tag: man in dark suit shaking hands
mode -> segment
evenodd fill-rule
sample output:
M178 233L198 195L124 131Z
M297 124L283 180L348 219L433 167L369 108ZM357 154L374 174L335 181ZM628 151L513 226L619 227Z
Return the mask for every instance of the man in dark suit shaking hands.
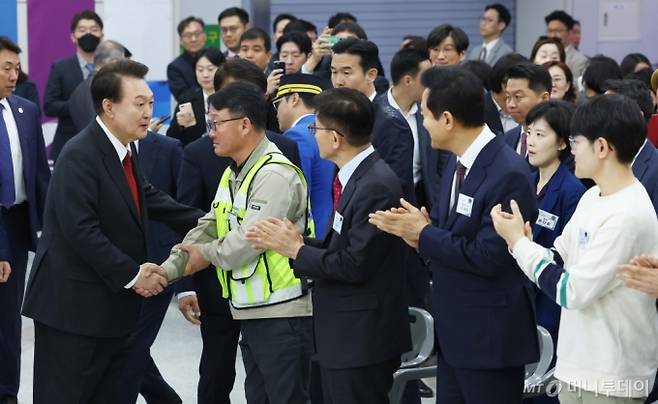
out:
M534 316L524 276L508 252L506 244L495 232L490 214L491 208L500 202L509 208L510 198L518 201L524 217L534 221L538 210L527 164L484 124L483 88L473 74L460 67L431 68L421 78L425 88L422 100L423 122L431 137L432 147L451 151L455 154L446 164L436 205L429 216L424 208L420 210L403 200L401 208L377 212L371 216L371 222L381 229L402 238L430 262L433 273L433 307L438 344L437 404L521 404L524 384L524 365L538 360L538 348Z
M333 89L316 96L316 120L312 127L322 158L333 161L339 168L334 184L334 214L330 222L331 228L323 241L301 237L290 222L272 218L256 225L246 235L257 247L271 249L293 260L295 275L313 278L314 284L313 294L315 344L321 369L325 404L362 403L388 403L387 395L392 383L392 376L400 363L400 355L410 348L407 306L404 294L406 249L401 240L386 234L368 223L368 212L385 209L396 203L403 194L398 176L379 156L371 144L375 108L365 95L352 89Z
M167 283L162 270L155 264L143 264L147 257L147 223L149 218L165 223L182 235L196 223L202 212L178 203L144 179L129 146L130 142L144 138L152 115L153 95L144 79L149 68L137 62L126 60L109 64L96 73L91 85L92 100L99 116L65 146L56 164L46 201L43 233L38 247L26 293L23 314L35 319L34 403L118 403L123 386L119 383L132 333L135 329L142 302L140 295L149 296L159 293Z

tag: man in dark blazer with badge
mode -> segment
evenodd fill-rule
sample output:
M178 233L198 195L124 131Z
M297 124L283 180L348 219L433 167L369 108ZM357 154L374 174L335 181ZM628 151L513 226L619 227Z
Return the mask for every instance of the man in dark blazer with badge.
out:
M447 163L441 183L441 192L436 206L429 215L403 200L401 208L383 209L371 215L371 222L384 231L398 236L419 250L420 255L429 260L433 273L433 309L438 346L437 403L500 404L522 403L525 365L539 359L534 315L525 277L507 250L505 242L495 233L490 215L491 208L500 202L508 206L511 199L517 200L526 219L533 221L537 214L537 203L527 164L484 124L482 85L473 74L460 67L434 67L423 74L422 81L426 89L423 94L422 107L424 123L432 139L432 147L450 150L455 154Z
M203 212L178 203L144 179L129 146L130 142L145 137L152 114L153 96L144 78L149 68L137 62L126 60L107 65L97 73L91 84L92 99L99 117L65 147L56 165L46 202L43 231L29 280L22 314L35 319L34 403L118 403L123 387L120 382L126 363L131 334L135 331L143 296L148 297L161 292L166 284L161 267L147 263L147 221L151 219L163 222L182 235L195 224Z
M50 177L39 114L38 106L27 100L12 94L20 72L19 47L6 37L0 37L0 122L0 309L2 313L0 317L0 404L15 403L20 381L21 334L22 328L20 310L23 295L28 258L28 251L35 251L37 246L37 234L41 227L46 193Z
M406 259L406 249L401 240L382 232L368 223L368 212L387 208L398 201L403 192L396 174L379 156L370 143L374 117L374 107L367 97L353 89L333 89L316 96L316 121L313 127L322 158L334 161L339 168L334 185L334 214L330 223L331 229L323 241L301 237L289 221L269 219L248 230L245 236L259 248L272 249L292 259L295 275L313 279L313 289L315 345L322 374L322 387L325 404L388 403L388 392L392 384L392 376L399 366L401 354L411 348L405 289L405 274L401 269Z

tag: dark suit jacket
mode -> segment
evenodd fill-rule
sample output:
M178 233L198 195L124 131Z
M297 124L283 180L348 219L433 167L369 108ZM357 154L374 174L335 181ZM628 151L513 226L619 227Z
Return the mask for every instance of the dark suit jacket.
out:
M141 172L155 188L165 192L173 198L177 197L177 182L182 159L182 149L180 141L150 132L146 138L139 141L138 160ZM173 246L181 241L181 236L163 223L155 220L149 220L148 225L147 250L147 258L149 262L162 263L167 259Z
M232 160L226 157L219 157L214 153L211 139L206 135L194 141L185 147L178 182L178 201L208 212L214 198L222 175L226 168L231 164ZM214 269L207 269L196 273L191 277L185 277L176 283L176 292L196 291L198 300L203 313L231 317L227 302L221 298L221 288ZM278 134L267 132L268 139L274 143L289 160L299 167L301 166L298 148L294 141Z
M46 86L44 97L44 111L47 116L58 118L58 123L51 149L50 158L55 160L66 142L77 133L70 115L70 110L68 101L72 93L75 89L83 80L83 74L77 56L74 55L57 61L52 65Z
M191 142L201 137L207 131L206 124L206 113L204 104L203 91L199 88L197 88L192 91L188 91L181 96L180 100L173 113L171 123L167 131L167 136L180 140L183 146L184 147ZM179 125L176 117L180 104L186 103L190 101L196 121L196 125L185 128Z
M431 145L431 138L428 132L423 125L423 117L420 111L416 114L418 129L419 148L421 156L422 173L423 199L419 201L419 205L425 205L429 212L435 205L440 193L440 183L444 168L448 159L452 156L451 152L439 149L433 149Z
M412 132L404 117L394 108L390 106L385 93L375 98L373 104L375 107L375 116L373 130L372 144L375 148L381 157L391 168L397 175L401 183L404 197L409 201L415 204L415 188L413 180L413 156L414 142Z
M169 63L167 67L167 79L170 90L176 100L180 100L185 92L200 88L196 79L195 70L196 58L187 52L185 52Z
M504 138L506 143L516 152L522 129L522 125L519 125L504 133Z
M166 223L182 235L195 225L202 212L178 203L165 193L156 189L142 177L137 161L133 156L134 174L137 182L141 211L137 211L122 165L113 146L97 123L93 122L65 147L56 165L46 203L44 227L28 284L22 313L43 324L69 333L95 337L125 337L134 330L141 306L142 299L133 291L124 287L138 274L139 265L147 260L147 222L149 218Z
M489 127L495 134L500 135L504 133L504 129L500 119L500 115L496 106L489 91L484 93L484 116L485 122Z
M93 105L90 88L93 75L91 75L78 85L72 93L69 99L69 109L71 118L75 129L75 133L82 131L89 123L93 121L96 115Z
M527 279L508 251L506 243L495 232L490 215L491 208L500 202L508 212L510 199L516 199L525 218L533 223L537 213L537 201L527 165L516 153L508 148L500 137L496 137L483 148L465 178L460 193L472 197L473 201L470 217L456 212L457 202L449 209L456 158L452 156L446 166L441 185L441 191L437 206L431 212L432 223L424 228L420 235L419 253L430 260L433 273L433 309L437 336L441 353L449 365L459 368L501 368L521 366L539 359L534 315L526 285Z
M41 105L39 98L38 90L36 85L32 80L26 79L27 80L17 82L16 87L14 91L14 95L19 96L28 100L36 104L37 105Z
M658 214L658 150L648 140L641 150L632 167L634 175L639 179L646 189Z
M46 156L40 116L37 105L27 100L11 94L7 99L12 111L17 126L22 154L23 168L23 177L25 185L29 215L29 222L25 225L29 226L30 242L30 250L35 251L37 247L37 232L41 230L45 200L50 178L50 171ZM3 250L10 251L10 246L7 234L0 231L0 252Z
M323 242L308 238L292 264L296 275L312 278L314 282L313 293L315 344L321 366L328 368L348 368L372 365L396 358L411 348L405 292L405 275L403 269L408 249L402 240L379 230L368 222L368 214L378 210L385 210L398 205L402 192L397 176L375 151L359 165L344 188L337 210L343 218L340 234L335 228L329 231Z

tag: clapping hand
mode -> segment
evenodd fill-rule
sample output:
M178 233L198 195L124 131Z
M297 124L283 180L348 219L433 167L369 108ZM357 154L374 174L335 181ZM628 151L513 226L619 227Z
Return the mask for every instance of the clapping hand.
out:
M632 259L629 264L621 265L618 269L618 275L624 283L624 286L658 297L658 258L649 256L639 256Z
M515 244L522 238L526 237L532 240L532 234L529 222L524 222L522 214L515 200L511 200L510 203L512 213L509 213L502 210L502 205L498 204L493 207L490 214L493 221L494 228L498 235L505 240L510 250L513 249Z
M288 219L281 220L276 218L269 218L259 222L245 232L245 239L249 241L255 249L262 250L272 250L282 255L295 260L300 248L304 245L303 238Z
M428 212L425 207L417 208L401 197L401 207L395 208L385 211L380 210L369 214L369 222L374 225L379 229L387 233L392 234L401 238L410 246L417 249L420 235L425 226L431 223Z
M11 267L9 262L7 261L0 261L0 283L4 283L7 282L9 277L11 273Z
M136 293L144 297L150 297L159 294L167 286L168 282L165 271L158 265L151 263L145 263L140 266L138 277L133 289Z

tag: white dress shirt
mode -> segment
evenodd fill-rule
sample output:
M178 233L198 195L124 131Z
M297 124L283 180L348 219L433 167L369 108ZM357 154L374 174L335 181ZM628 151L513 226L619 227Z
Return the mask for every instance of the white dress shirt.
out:
M374 147L371 144L370 146L355 156L338 171L338 177L343 190L355 171L362 162L375 151Z
M495 134L491 131L487 125L484 125L483 130L469 146L462 155L457 157L457 162L461 163L466 169L464 179L465 180L469 173L475 161L482 150L489 142L495 138ZM455 190L456 176L457 172L456 169L453 178L450 202L450 207L452 208L457 198L454 192Z
M419 141L418 128L416 116L418 112L418 106L414 102L408 112L404 112L394 98L392 94L392 88L387 91L387 98L389 103L392 107L400 112L407 122L411 130L414 142L413 155L413 178L414 184L418 184L421 179L421 175L422 167L420 155Z
M0 102L4 107L2 110L2 119L3 117L7 129L10 147L14 177L15 199L14 204L17 205L27 200L26 190L23 172L23 159L19 135L17 125L11 108L7 99L3 97ZM20 114L22 110L19 109Z
M117 153L120 162L123 167L123 160L129 151L129 145L123 145L119 139L111 133L111 132L102 121L98 115L96 119L97 124L98 123L109 140ZM127 284L123 287L126 289L132 288L135 284L139 276L140 270L136 276ZM137 144L137 142L134 143Z

